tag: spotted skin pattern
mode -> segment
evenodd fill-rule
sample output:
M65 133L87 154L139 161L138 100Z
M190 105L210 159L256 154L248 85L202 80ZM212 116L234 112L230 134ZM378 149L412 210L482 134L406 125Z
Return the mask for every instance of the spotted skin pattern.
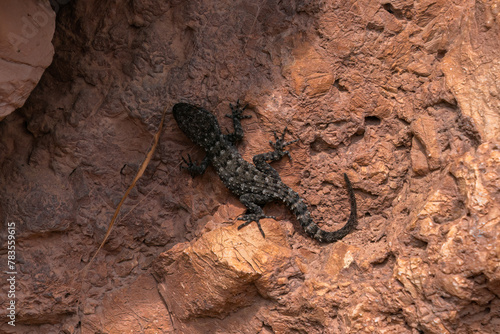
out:
M352 231L357 224L356 215L356 201L351 184L346 174L344 176L351 203L351 212L348 221L341 229L331 232L323 230L313 221L304 201L295 191L283 183L278 173L268 162L278 161L285 155L291 158L290 153L283 148L297 141L285 142L284 138L286 130L279 136L274 132L274 141L269 141L274 151L254 156L252 164L243 159L235 145L243 139L243 130L240 120L252 117L242 113L247 106L241 106L238 101L236 106L230 105L232 113L225 116L233 120L234 132L227 134L223 134L215 116L203 108L185 103L179 103L173 106L173 115L180 129L196 144L205 150L206 156L199 165L194 164L189 155L187 160L183 158L186 165L182 167L187 169L193 177L204 173L207 167L211 164L224 184L234 195L238 196L240 201L247 209L246 213L237 219L246 221L237 228L239 229L255 221L263 237L266 237L260 223L260 219L274 217L265 215L262 208L265 204L274 201L282 202L290 209L309 236L321 242L331 243L340 240Z

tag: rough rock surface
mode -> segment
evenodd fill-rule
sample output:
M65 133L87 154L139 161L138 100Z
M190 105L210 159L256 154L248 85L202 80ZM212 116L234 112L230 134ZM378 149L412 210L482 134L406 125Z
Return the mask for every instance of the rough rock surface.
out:
M12 0L4 0L1 5L0 20L0 120L24 104L29 95L40 79L44 71L51 64L54 53L54 49L51 42L55 27L55 14L48 0L39 1L31 0L22 1Z
M0 121L0 218L16 224L16 328L2 322L0 330L7 333L489 333L500 332L500 120L498 91L500 24L498 1L390 0L333 1L266 0L254 2L122 0L69 2L58 10L54 59L24 107ZM164 108L182 101L201 105L214 112L224 125L230 127L228 104L239 98L249 103L250 120L244 120L246 135L239 149L245 158L267 151L271 133L287 125L292 137L301 139L291 150L293 160L274 164L285 182L301 194L309 204L313 216L324 229L335 229L345 222L349 206L341 173L349 174L358 202L359 229L336 244L320 244L304 235L293 216L281 205L269 204L264 211L278 220L262 220L267 239L263 239L254 223L238 231L233 220L245 209L224 187L211 169L195 180L179 168L181 155L203 158L168 116L161 142L147 170L127 201L106 245L86 274L82 271L103 238L112 214L148 149ZM8 286L1 285L0 316L5 319ZM1 254L2 264L8 260L5 249ZM1 233L3 250L7 233Z

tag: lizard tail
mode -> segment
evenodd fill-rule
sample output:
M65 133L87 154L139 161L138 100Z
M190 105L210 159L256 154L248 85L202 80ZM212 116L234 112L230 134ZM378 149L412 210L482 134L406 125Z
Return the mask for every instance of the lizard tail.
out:
M306 205L299 195L293 196L293 200L287 203L289 208L295 216L308 235L321 242L331 243L340 240L350 233L356 227L357 223L356 213L357 209L356 201L351 183L346 174L344 174L344 177L349 195L350 199L351 209L350 217L344 226L338 230L331 232L323 230L312 220L310 213Z

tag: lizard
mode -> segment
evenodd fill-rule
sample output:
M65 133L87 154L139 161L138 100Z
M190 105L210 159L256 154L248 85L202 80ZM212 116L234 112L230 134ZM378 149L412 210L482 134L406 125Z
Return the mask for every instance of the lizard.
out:
M190 140L205 150L206 155L200 164L194 163L188 154L188 160L182 157L184 163L181 167L188 170L192 177L203 174L209 165L212 165L222 182L240 201L246 208L246 212L236 219L245 222L238 226L238 230L255 221L264 239L265 235L259 219L276 217L264 215L263 206L272 201L278 201L283 203L289 208L303 228L307 235L321 242L330 243L340 240L351 232L357 226L356 209L356 200L350 180L345 173L343 174L350 200L351 212L349 218L341 229L334 231L326 231L320 228L313 220L305 202L297 193L282 181L279 174L268 162L278 161L286 155L291 159L291 154L284 148L299 140L285 141L286 127L280 137L274 131L274 141L269 142L274 151L253 156L253 164L243 159L235 145L242 140L244 133L240 120L252 117L242 113L249 105L241 106L238 100L235 106L230 104L231 113L225 116L232 119L234 129L233 133L223 134L215 116L203 108L198 106L186 103L178 103L173 106L173 115L179 127Z

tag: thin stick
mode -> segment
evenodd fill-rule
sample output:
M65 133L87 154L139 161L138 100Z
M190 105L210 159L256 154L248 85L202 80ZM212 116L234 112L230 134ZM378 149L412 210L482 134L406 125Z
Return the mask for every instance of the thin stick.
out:
M89 262L83 270L87 270L107 240L111 232L113 226L118 215L122 205L128 196L131 191L135 186L137 182L143 174L149 163L153 155L158 144L162 129L167 109L165 107L158 130L154 136L152 146L141 165L134 179L131 184L126 191L118 205L110 222L106 233L104 239L95 253Z

